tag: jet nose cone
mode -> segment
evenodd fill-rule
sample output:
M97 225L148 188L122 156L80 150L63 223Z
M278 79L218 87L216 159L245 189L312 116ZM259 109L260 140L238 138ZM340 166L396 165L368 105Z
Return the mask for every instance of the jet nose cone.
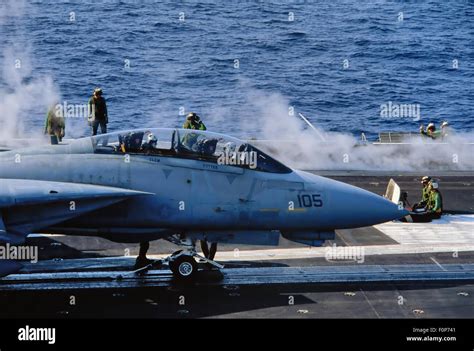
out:
M335 202L331 203L339 210L347 213L346 224L351 227L359 227L368 226L385 222L400 218L408 214L406 210L383 197L368 191L352 186L345 184L344 189L338 192L334 198Z
M355 228L369 226L401 218L407 215L408 211L394 203L381 196L357 187L339 181L299 171L298 174L306 181L305 185L305 189L308 193L321 194L322 205L315 216L315 225L319 228L329 228L334 229Z
M357 187L338 181L326 178L315 176L313 186L317 189L324 189L325 198L323 210L325 214L318 217L318 222L327 226L332 226L337 223L336 229L353 228L369 226L401 218L409 212L381 196Z
M396 204L390 201L383 197L367 191L363 191L365 192L363 205L365 213L370 214L367 217L367 221L381 223L389 221L400 218L408 214L408 211Z

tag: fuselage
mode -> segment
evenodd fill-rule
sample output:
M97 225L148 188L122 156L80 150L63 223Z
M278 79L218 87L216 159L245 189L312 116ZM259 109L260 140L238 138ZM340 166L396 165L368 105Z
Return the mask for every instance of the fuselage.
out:
M61 230L75 232L80 228L84 230L96 228L142 228L145 232L162 229L178 232L224 230L276 230L289 232L296 231L330 231L336 229L362 227L391 220L404 215L395 204L379 196L356 187L301 171L291 170L256 149L264 165L253 169L247 165L221 164L214 157L198 152L182 151L171 144L183 139L184 130L165 130L173 135L173 142L158 152L142 152L138 149L125 150L115 143L115 133L106 139L90 138L79 139L68 145L55 145L15 150L0 154L0 178L43 180L70 183L91 184L143 191L151 194L133 198L60 224ZM218 134L198 132L208 139L226 137Z

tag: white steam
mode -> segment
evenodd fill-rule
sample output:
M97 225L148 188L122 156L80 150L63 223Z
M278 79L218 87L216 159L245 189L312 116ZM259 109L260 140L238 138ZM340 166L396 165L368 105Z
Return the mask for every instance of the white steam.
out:
M23 15L26 5L26 1L24 0L2 0L2 2L0 2L0 25L4 24L5 23L10 19L16 17L20 17Z
M298 117L298 110L292 111L288 100L279 94L267 94L260 91L251 90L247 97L249 109L256 112L249 118L245 118L246 113L242 110L242 128L249 134L268 141L253 143L263 148L284 163L299 169L324 170L357 170L400 171L455 170L474 170L474 133L452 134L443 142L435 141L425 138L415 138L405 145L395 144L375 145L371 143L362 144L352 135L342 133L326 132L320 129L316 131L308 127L303 120ZM255 135L257 129L259 134ZM322 135L325 141L321 140Z
M0 8L0 25L11 25L8 27L15 29L5 33L2 27L1 35L7 38L6 45L2 49L0 60L2 68L0 74L0 141L4 142L14 138L40 137L43 132L43 124L47 110L55 101L59 101L59 95L58 90L55 86L51 77L36 74L33 68L31 51L22 26L18 23L24 15L26 6L24 1L10 0L1 3ZM37 125L32 128L32 120ZM27 120L29 128L24 124Z

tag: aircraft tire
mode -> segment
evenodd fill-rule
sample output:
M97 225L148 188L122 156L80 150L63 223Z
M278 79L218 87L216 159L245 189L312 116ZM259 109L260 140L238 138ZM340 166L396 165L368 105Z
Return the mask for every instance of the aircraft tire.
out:
M196 275L198 268L197 262L195 261L193 257L189 256L183 255L170 262L169 266L173 274L177 279L184 280L192 280Z

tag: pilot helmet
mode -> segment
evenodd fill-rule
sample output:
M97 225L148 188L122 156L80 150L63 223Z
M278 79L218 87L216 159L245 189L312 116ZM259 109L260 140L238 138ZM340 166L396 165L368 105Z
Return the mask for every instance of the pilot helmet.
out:
M153 133L149 133L147 137L148 144L149 143L155 143L157 142L157 138L155 137Z
M230 152L234 152L236 148L236 144L233 142L227 142L224 146L224 151Z

